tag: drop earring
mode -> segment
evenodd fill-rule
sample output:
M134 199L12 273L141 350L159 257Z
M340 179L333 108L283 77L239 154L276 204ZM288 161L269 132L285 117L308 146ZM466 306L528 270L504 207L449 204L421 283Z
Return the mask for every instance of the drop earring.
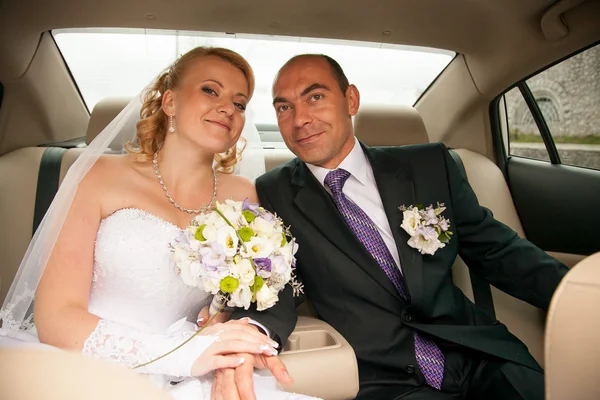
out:
M175 129L173 125L173 114L170 114L169 117L169 125L168 132L170 133L174 133L175 131Z

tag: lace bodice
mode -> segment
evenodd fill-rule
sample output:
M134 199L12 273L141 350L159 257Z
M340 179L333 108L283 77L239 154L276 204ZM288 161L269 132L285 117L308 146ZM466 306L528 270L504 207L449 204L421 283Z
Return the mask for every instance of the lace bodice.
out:
M127 324L146 331L163 332L173 323L185 317L194 322L200 309L211 301L208 293L185 285L177 273L169 247L179 228L171 223L140 209L128 208L119 210L102 220L97 235L94 258L94 270L88 311L102 318Z
M93 276L88 311L101 318L95 329L85 341L83 347L84 354L107 359L131 367L141 366L175 348L193 335L197 328L193 323L200 309L210 302L211 296L200 289L186 286L177 273L169 246L178 231L178 227L141 209L128 208L119 210L101 221L95 243ZM189 376L192 364L217 337L197 336L182 349L139 370L146 373L176 376Z

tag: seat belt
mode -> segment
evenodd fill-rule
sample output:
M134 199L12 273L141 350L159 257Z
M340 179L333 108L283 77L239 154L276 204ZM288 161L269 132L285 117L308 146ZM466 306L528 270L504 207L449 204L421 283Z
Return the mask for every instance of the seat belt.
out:
M469 272L474 298L475 304L483 309L495 319L496 318L491 288L488 282L476 274L469 267ZM455 151L449 150L450 154L457 164L462 175L468 181L467 175L461 158Z
M44 152L42 156L39 169L35 203L32 236L33 236L51 204L59 186L60 174L62 159L66 149L57 147L48 147Z

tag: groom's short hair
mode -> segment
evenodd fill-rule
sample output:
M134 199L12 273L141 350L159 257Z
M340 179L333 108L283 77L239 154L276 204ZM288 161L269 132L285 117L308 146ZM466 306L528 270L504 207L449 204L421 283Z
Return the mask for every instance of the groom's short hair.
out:
M344 96L349 86L349 82L343 70L337 61L327 55L323 54L312 54L309 53L297 55L288 60L279 70L278 75L284 69L295 61L302 58L321 58L327 61L331 69L332 75L338 84Z

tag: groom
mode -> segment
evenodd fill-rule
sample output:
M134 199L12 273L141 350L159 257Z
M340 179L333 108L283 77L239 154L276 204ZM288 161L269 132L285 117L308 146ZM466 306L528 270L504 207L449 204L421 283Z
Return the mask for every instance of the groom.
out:
M439 143L391 148L369 148L355 139L351 117L358 112L360 100L358 89L350 84L337 62L324 55L303 55L292 58L281 68L273 86L273 101L281 133L288 147L298 158L267 173L257 180L256 187L262 206L279 214L290 227L300 246L297 255L298 272L304 283L306 293L319 317L330 324L349 341L357 355L360 379L359 399L543 399L543 372L525 346L501 324L468 300L452 281L451 267L459 253L471 269L496 287L545 310L557 285L567 271L566 267L492 217L490 211L480 206L474 193L445 146ZM437 206L438 201L447 207L437 219L438 226L448 219L453 234L445 247L436 249L433 255L421 254L407 243L411 236L401 227L403 214L398 207L420 204ZM295 304L288 287L280 296L280 301L266 312L236 311L233 317L248 316L267 327L271 336L284 343L294 328L296 320ZM228 388L235 384L242 399L247 395L250 369L248 365L235 371L235 377L219 383ZM277 357L267 364L274 372L279 367Z

